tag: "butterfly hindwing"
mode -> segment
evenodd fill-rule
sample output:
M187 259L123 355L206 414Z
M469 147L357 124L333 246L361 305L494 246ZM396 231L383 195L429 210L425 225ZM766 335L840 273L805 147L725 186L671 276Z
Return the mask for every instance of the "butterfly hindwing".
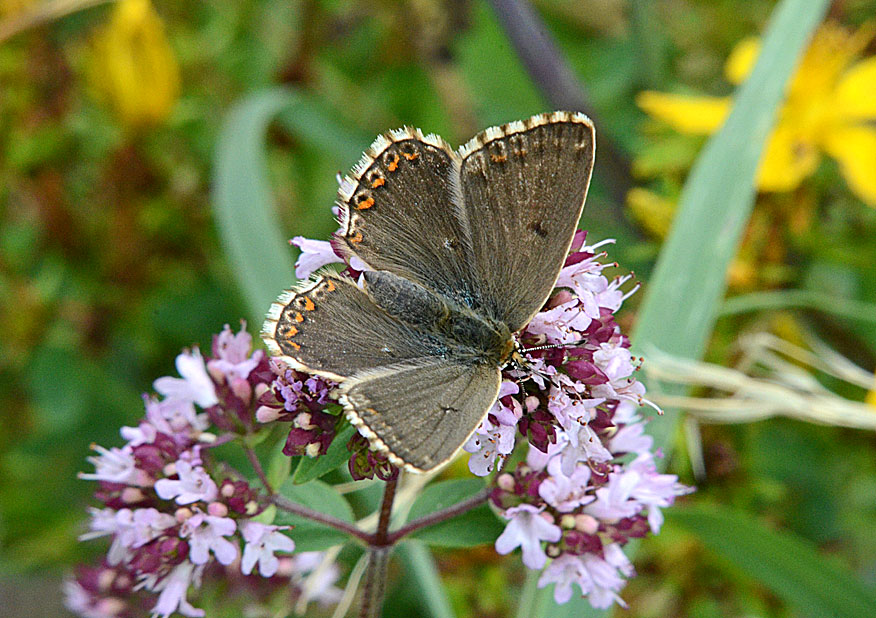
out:
M280 357L296 369L318 374L338 381L362 371L416 359L431 358L448 352L448 345L427 333L412 330L410 326L379 308L368 294L347 277L326 274L296 290L291 290L279 298L271 307L262 334L271 354Z
M482 299L483 310L493 318L507 324L512 333L525 326L540 309L550 294L569 249L582 212L593 165L595 150L595 134L591 121L583 114L555 112L488 129L479 134L460 149L461 163L461 190L467 220L479 223L471 226L472 262L478 287L474 293Z
M355 376L341 385L341 399L351 420L377 449L387 453L392 463L416 471L426 471L447 463L464 444L483 420L497 395L501 377L498 367L463 363L439 358L383 368Z

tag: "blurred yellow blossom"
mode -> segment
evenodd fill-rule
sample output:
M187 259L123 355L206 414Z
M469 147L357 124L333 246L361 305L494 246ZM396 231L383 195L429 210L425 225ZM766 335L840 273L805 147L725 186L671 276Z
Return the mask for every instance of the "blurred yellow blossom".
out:
M643 227L647 233L658 239L666 238L676 210L676 203L654 192L636 186L628 192L626 197L627 203L627 209L631 217Z
M6 17L15 16L21 13L26 9L29 9L34 4L36 0L0 0L0 17Z
M165 34L163 23L148 0L122 0L115 5L110 19L95 36L90 77L94 88L100 97L108 102L125 126L132 129L138 129L159 124L168 116L179 93L179 68Z
M873 24L867 24L854 33L849 33L837 24L829 23L820 28L803 57L789 87L775 127L768 140L758 173L757 184L760 191L792 191L817 168L823 151L838 161L842 173L852 190L867 204L876 207L876 56L854 62L873 37ZM679 131L692 134L711 134L721 127L732 105L730 97L686 96L647 91L638 96L637 103L648 114L666 122ZM740 84L751 71L758 55L760 42L750 37L738 43L725 65L725 76L734 84Z
M874 382L873 387L868 393L866 399L866 403L875 408L876 408L876 375L874 375Z

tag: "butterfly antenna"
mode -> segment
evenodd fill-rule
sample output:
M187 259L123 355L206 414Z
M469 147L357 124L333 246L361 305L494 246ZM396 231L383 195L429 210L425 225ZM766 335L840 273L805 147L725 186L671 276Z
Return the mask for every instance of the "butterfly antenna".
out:
M517 351L523 354L528 353L528 352L567 347L573 347L586 342L585 338L577 341L565 343L550 344L528 348L521 348Z

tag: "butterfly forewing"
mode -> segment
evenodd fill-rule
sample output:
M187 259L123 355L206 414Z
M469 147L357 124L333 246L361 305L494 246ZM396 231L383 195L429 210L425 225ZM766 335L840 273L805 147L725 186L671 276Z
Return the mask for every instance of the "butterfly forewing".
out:
M595 147L593 124L584 114L557 112L486 130L461 148L461 190L467 218L471 222L472 260L478 286L476 293L483 300L483 309L514 332L527 324L541 308L553 288L568 251L582 211L593 166Z
M342 212L342 238L346 250L377 270L387 270L421 284L445 297L465 301L466 289L473 285L469 256L471 252L468 226L460 217L459 201L456 197L459 163L457 155L437 136L424 136L416 129L403 129L386 134L377 139L342 186L339 195Z
M435 358L428 361L377 370L347 381L341 386L342 400L348 408L350 417L361 433L381 450L388 453L392 462L417 471L427 471L446 463L464 444L483 420L497 395L500 382L500 370L496 367L469 364Z

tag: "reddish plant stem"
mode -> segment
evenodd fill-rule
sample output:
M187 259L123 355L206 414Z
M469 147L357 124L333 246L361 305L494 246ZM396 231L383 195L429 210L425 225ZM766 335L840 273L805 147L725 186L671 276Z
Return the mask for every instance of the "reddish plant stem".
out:
M309 508L289 500L282 496L276 494L269 497L269 502L273 504L282 510L289 512L347 533L359 539L365 543L371 545L373 540L374 535L364 532L351 523L332 516Z
M398 481L397 478L386 482L376 531L372 537L368 551L369 556L365 579L361 592L360 618L379 618L383 605L391 545L389 541L389 528L394 500Z
M397 478L386 482L383 498L381 506L377 528L372 540L371 544L378 547L388 545L389 527L393 504L397 486Z
M414 520L393 532L389 532L389 524L396 482L391 480L386 487L379 517L377 531L372 534L363 531L348 522L312 509L291 501L280 495L272 495L268 501L281 509L347 533L359 539L371 548L379 548L393 545L406 536L426 527L445 521L470 510L486 502L492 490L488 488L469 498L451 506Z
M487 501L492 490L488 488L486 488L472 497L446 508L417 519L411 522L388 535L386 539L386 544L390 545L394 544L407 535L434 524L439 523L468 511Z
M254 469L260 481L265 489L269 494L274 495L274 491L255 452L250 446L244 446L245 453L250 463Z

